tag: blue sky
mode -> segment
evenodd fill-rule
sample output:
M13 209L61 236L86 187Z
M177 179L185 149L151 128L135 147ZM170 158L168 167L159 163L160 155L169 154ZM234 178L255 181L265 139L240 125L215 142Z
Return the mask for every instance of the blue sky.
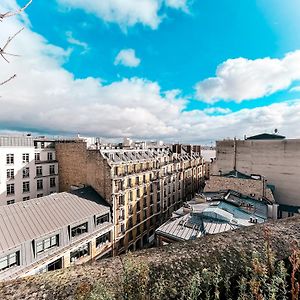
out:
M35 131L57 134L73 134L79 131L86 135L99 135L107 137L127 136L201 142L231 136L257 133L279 127L281 133L294 137L299 134L295 124L286 125L282 120L298 106L300 76L296 69L299 62L300 39L298 35L300 27L300 2L296 0L192 0L139 0L146 5L136 9L136 0L107 0L107 6L100 0L60 0L54 1L35 0L26 11L26 25L31 34L36 34L44 40L38 42L44 47L57 46L56 52L38 50L42 62L52 58L51 65L57 64L56 72L67 72L78 88L78 78L86 84L88 77L94 83L89 88L93 91L96 80L101 86L101 92L88 95L95 105L105 105L106 114L110 114L107 105L111 103L111 114L116 113L117 108L123 111L139 108L142 113L141 120L147 120L148 128L135 121L131 124L130 118L115 117L104 124L100 121L89 128L89 124L82 120L64 130L54 126L26 121L23 116L12 125L5 119L0 120L3 130L31 129ZM83 119L90 119L84 103L92 101L87 99L78 99L74 102L79 105ZM153 110L154 105L162 105L170 104L164 112ZM179 122L163 118L160 114L167 115L169 110ZM48 90L56 90L57 84L50 80ZM275 117L273 111L280 109L286 114ZM132 95L136 102L132 103L130 96L135 87L138 92ZM15 0L3 0L10 5L15 5ZM116 126L113 131L107 129L107 125ZM68 87L70 99L74 89ZM27 1L19 0L18 5L22 5ZM40 97L44 97L45 90L41 90ZM245 122L250 122L248 126L240 127ZM120 97L116 104L113 97Z

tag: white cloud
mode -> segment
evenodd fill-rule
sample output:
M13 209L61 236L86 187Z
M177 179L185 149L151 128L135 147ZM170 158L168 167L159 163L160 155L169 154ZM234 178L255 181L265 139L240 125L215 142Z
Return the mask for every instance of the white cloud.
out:
M124 49L120 51L116 57L115 60L114 64L117 65L121 64L125 66L132 67L138 67L141 61L140 59L136 57L136 54L134 49Z
M229 108L213 107L208 108L204 109L204 112L207 114L228 114L232 112Z
M244 100L255 99L269 95L281 90L287 89L293 82L300 79L300 50L286 54L283 59L276 59L266 58L253 60L249 60L244 58L230 59L226 61L217 68L216 77L206 79L200 82L196 86L196 94L198 99L208 103L214 103L223 100L240 102Z
M296 86L292 88L291 87L290 92L300 92L300 86Z
M182 97L179 90L162 91L158 83L141 78L124 79L110 84L104 84L98 79L94 78L76 79L73 74L62 68L63 63L68 57L69 51L51 45L41 36L26 28L10 46L10 52L23 54L22 56L11 60L10 65L0 60L0 81L10 74L17 73L17 78L5 85L0 87L0 128L5 131L21 130L35 132L73 135L77 133L84 135L93 135L105 137L121 137L128 136L138 138L155 138L170 141L195 142L204 142L231 136L243 137L244 134L250 135L264 131L270 132L276 128L283 134L293 137L300 136L299 120L300 116L300 100L251 109L244 109L240 111L223 115L209 115L200 110L186 111L187 100ZM22 25L18 20L13 18L1 24L4 29L0 31L0 41L5 40L7 34L16 32Z
M168 7L175 9L180 9L187 12L187 0L111 0L56 0L62 5L69 8L77 8L82 9L88 13L94 14L105 21L119 24L124 29L135 25L139 23L154 29L158 27L161 22L163 17L160 13L163 3Z
M170 7L176 9L182 9L182 10L187 12L188 10L188 5L187 0L165 0L165 4Z
M89 51L89 47L87 43L81 41L75 38L74 37L72 32L71 31L67 31L66 34L67 40L70 44L81 47L83 51L82 52L83 54Z

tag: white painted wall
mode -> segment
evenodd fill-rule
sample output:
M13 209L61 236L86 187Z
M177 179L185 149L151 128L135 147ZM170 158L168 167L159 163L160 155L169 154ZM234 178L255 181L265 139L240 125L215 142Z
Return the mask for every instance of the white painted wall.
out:
M37 149L27 146L4 146L0 145L0 205L7 205L7 201L14 200L17 202L23 201L24 197L36 198L38 194L42 193L44 196L58 191L58 162L47 162L47 152L53 152L53 158L55 161L55 150L51 148ZM15 195L7 195L6 191L7 189L7 184L11 183L15 185ZM14 165L6 165L6 154L14 154ZM37 178L36 175L36 166L40 165L43 169L43 177ZM23 193L23 182L28 181L30 182L30 192L26 193ZM23 178L23 167L30 167L30 178ZM14 169L14 179L7 179L7 169ZM37 179L43 179L43 190L37 190ZM29 163L23 163L22 155L25 153L29 153ZM35 153L40 153L41 160L42 164L36 164L35 159ZM50 176L49 171L49 165L55 165L55 175ZM50 177L56 177L56 186L51 188L50 187Z

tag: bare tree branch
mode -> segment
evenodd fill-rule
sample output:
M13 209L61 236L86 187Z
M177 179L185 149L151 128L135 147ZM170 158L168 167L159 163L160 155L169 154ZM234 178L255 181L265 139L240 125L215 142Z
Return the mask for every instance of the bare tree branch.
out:
M6 18L20 14L32 3L32 0L30 0L27 4L18 10L13 12L10 11L3 14L0 14L0 21L1 21L5 18Z
M5 52L5 50L11 41L23 30L24 30L24 27L21 29L11 37L9 37L7 41L3 47L1 48L0 46L0 55L5 61L9 63L8 59L4 56L6 55L15 56L19 56L15 54L12 54Z
M15 74L8 79L2 82L0 82L0 86L1 86L5 84L13 79L18 75Z
M0 55L5 61L9 63L9 60L5 57L8 56L18 56L18 55L6 52L5 50L13 39L25 28L22 28L12 36L8 38L6 42L2 48L0 46ZM19 9L15 11L9 11L3 14L0 13L0 22L4 21L3 20L3 19L17 15L22 13L32 2L32 0L29 0L26 5ZM2 82L0 82L0 86L1 86L7 83L16 77L16 73L6 80Z

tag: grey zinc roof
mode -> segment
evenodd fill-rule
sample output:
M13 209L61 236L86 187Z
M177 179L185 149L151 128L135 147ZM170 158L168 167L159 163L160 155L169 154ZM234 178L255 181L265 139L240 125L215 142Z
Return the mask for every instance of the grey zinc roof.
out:
M103 204L95 199L90 200L86 197L65 192L61 193L56 193L43 197L0 207L0 253L15 247L25 242L45 235L76 222L80 221L90 216L104 214L110 211L110 207Z
M160 226L156 231L157 235L158 234L164 235L176 240L192 240L200 237L207 234L214 234L238 228L238 226L225 222L204 218L198 222L191 222L191 218L189 214L182 217L172 219Z

